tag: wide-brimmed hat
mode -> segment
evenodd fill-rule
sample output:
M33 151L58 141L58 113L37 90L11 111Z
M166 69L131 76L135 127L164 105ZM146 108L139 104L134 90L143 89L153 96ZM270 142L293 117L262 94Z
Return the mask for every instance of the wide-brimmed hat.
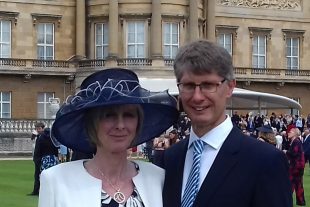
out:
M270 133L274 133L274 132L271 126L269 125L263 125L262 127L258 127L257 130L261 132Z
M68 97L65 103L59 109L52 127L51 136L56 139L62 144L74 150L88 153L95 152L96 148L91 143L86 132L85 121L85 115L86 111L92 108L109 106L113 105L134 104L138 104L142 107L144 116L142 126L140 132L134 140L130 147L138 145L158 136L176 122L178 117L177 100L166 91L160 92L151 92L141 87L137 75L130 70L119 68L111 68L96 72L86 78L82 83L79 91L74 96Z

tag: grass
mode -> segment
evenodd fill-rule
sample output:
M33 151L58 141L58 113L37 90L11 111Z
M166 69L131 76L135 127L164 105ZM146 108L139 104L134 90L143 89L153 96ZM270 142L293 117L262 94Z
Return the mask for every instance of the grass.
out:
M0 200L1 206L6 207L37 207L38 197L36 196L27 196L28 193L32 192L33 187L34 165L32 160L4 160L0 162Z
M31 192L33 187L33 181L34 165L31 160L2 160L0 163L0 199L1 207L37 207L38 197L34 196L27 196L27 194ZM305 197L306 201L308 207L310 203L310 169L308 163L305 170L304 181ZM294 197L293 195L295 205L295 194Z

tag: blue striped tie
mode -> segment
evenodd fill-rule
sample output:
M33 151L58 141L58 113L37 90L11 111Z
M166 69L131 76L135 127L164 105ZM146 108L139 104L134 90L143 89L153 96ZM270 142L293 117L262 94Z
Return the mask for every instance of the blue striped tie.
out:
M184 193L182 198L181 207L192 207L193 204L197 193L199 188L199 180L201 157L204 146L204 142L201 140L197 140L192 143L192 147L194 147L193 156L193 162L192 166L187 182Z

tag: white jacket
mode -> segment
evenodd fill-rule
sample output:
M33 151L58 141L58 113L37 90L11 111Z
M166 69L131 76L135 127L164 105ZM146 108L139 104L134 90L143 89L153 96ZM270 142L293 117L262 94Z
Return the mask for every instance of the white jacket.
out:
M77 161L69 162L57 165L44 171L41 173L40 182L39 207L101 207L101 187L102 185L101 180L90 175L86 170L83 165L84 160L79 160ZM133 161L138 164L140 170L138 174L133 178L133 182L137 189L145 206L146 207L162 207L162 191L164 180L164 170L150 163L139 161Z

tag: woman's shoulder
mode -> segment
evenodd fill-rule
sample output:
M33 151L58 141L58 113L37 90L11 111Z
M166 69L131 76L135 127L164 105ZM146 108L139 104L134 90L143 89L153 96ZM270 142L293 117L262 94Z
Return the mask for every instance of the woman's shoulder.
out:
M80 171L83 171L84 167L83 166L83 162L86 160L76 160L78 161L74 161L62 163L54 166L50 168L43 171L42 170L42 175L49 176L57 175L62 174L72 174L72 172L74 172L76 173Z

